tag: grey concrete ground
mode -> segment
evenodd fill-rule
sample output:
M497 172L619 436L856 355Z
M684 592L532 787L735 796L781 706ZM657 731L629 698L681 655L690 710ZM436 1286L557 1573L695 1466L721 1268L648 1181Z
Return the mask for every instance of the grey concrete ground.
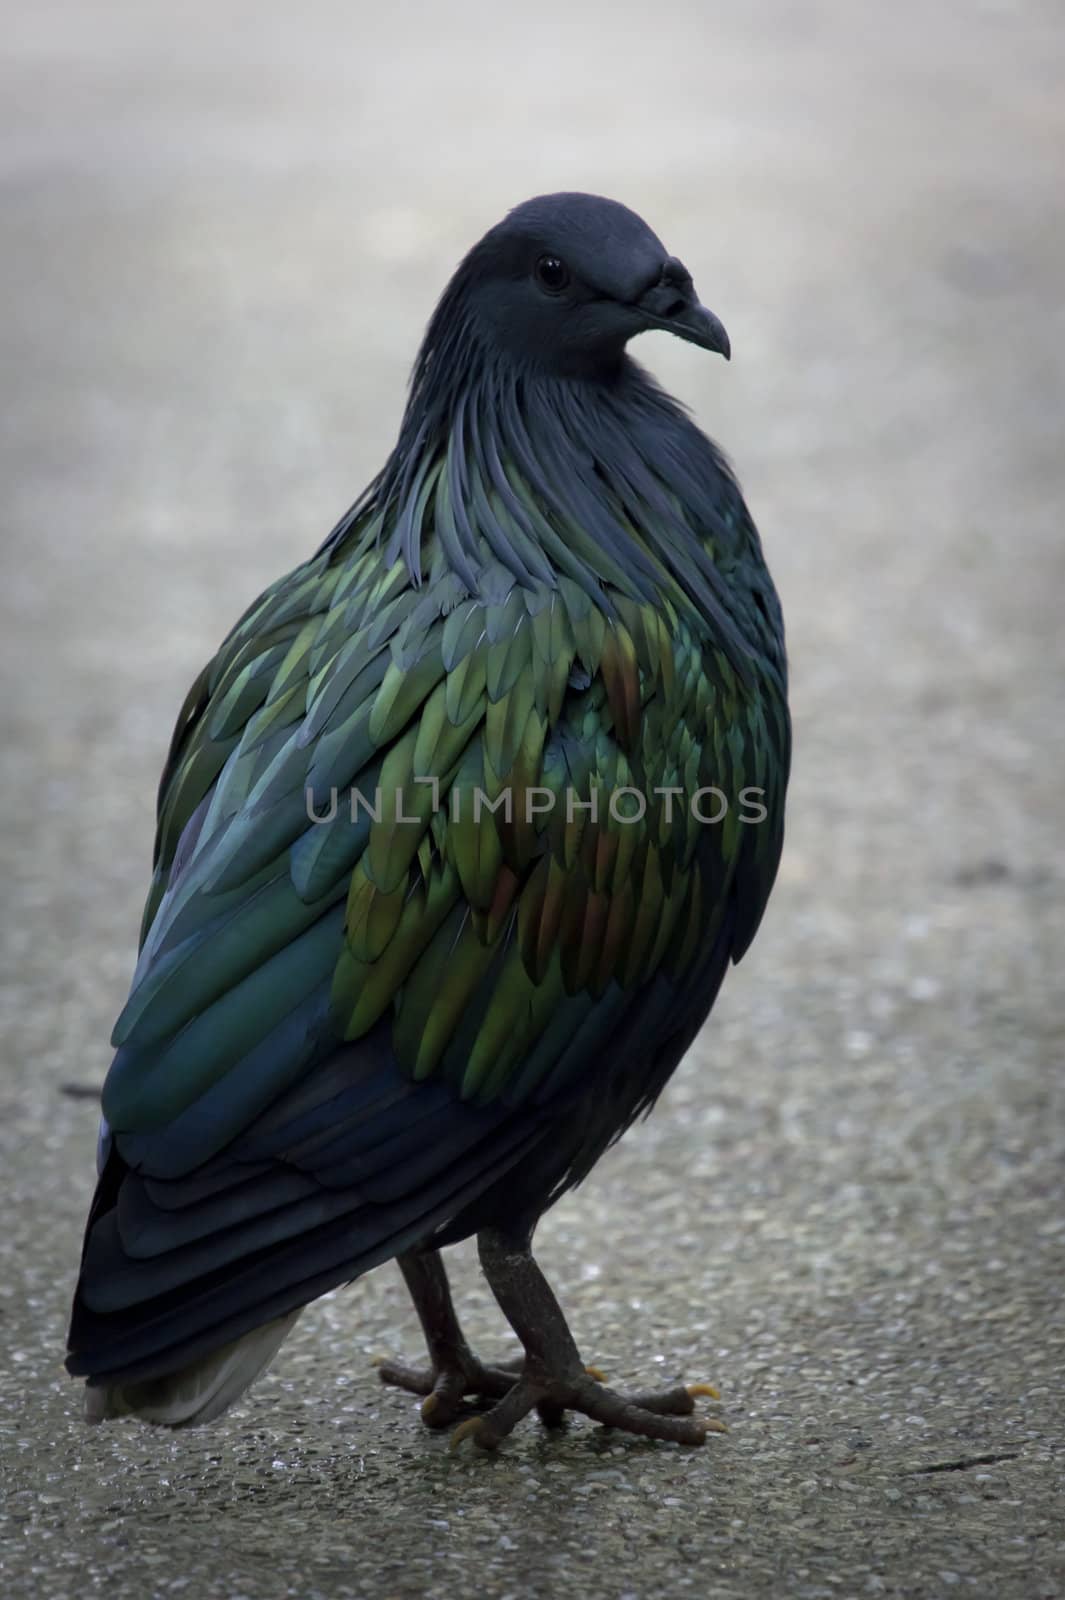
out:
M1065 1252L1062 1104L1062 795L1065 22L1057 0L751 3L500 7L264 3L78 4L5 7L0 48L0 480L3 486L2 1233L0 1387L4 1596L404 1596L1027 1597L1065 1595L1061 1470ZM526 1426L495 1459L449 1452L372 1373L373 1355L417 1348L415 1323L391 1267L313 1307L270 1374L223 1424L178 1438L122 1426L86 1432L59 1362L90 1176L95 1109L60 1086L99 1083L129 972L150 844L152 792L173 717L189 679L257 588L313 547L383 458L423 320L459 252L512 201L557 186L595 188L633 203L686 261L733 336L731 368L655 335L639 351L733 453L762 527L790 620L797 753L786 864L763 934L656 1113L544 1222L539 1246L587 1351L618 1383L663 1373L718 1380L731 1432L688 1454L576 1426L560 1441ZM458 1284L472 1336L493 1351L505 1335L467 1254L458 1251Z

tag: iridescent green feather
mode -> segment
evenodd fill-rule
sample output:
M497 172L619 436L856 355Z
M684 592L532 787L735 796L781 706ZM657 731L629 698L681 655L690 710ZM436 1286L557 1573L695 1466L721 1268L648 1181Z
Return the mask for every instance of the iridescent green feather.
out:
M416 587L369 522L268 590L239 623L185 701L160 793L156 875L145 913L143 963L115 1035L129 1054L108 1084L107 1112L117 1127L150 1126L176 1114L253 1046L269 1022L326 984L334 1038L356 1040L390 1014L397 1060L415 1080L442 1073L461 1097L481 1103L554 1092L557 1065L576 1037L598 1037L628 995L664 973L679 983L699 963L734 894L742 944L753 934L775 872L789 730L775 665L758 661L744 683L670 583L655 604L612 589L610 562L599 563L608 609L596 602L597 584L575 580L592 554L583 535L551 578L563 531L549 524L512 462L502 468L546 556L522 588L484 547L480 593L466 594L447 561L463 538L444 471L427 476L419 493L424 583ZM729 796L729 815L715 828L692 818L690 795L711 784ZM739 789L766 789L765 827L740 822ZM645 798L641 808L611 801L621 788Z

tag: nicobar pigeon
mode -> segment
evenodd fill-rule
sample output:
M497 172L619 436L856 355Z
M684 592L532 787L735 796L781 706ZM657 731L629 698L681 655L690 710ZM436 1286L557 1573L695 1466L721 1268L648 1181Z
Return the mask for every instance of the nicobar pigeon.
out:
M491 1449L532 1409L552 1423L568 1409L637 1435L700 1444L711 1422L694 1414L697 1386L624 1396L587 1370L529 1244L538 1219L656 1099L709 1013L728 965L744 954L760 922L779 862L790 743L781 612L747 505L720 452L626 352L632 336L657 328L728 357L725 328L696 298L691 275L632 210L600 197L570 193L537 198L513 209L464 258L430 318L396 445L381 471L317 552L254 601L194 683L180 712L159 790L155 859L137 966L104 1090L98 1178L74 1300L67 1367L86 1378L90 1420L131 1414L175 1428L214 1420L263 1372L308 1301L396 1257L428 1342L429 1367L383 1366L382 1378L424 1395L423 1418ZM484 1276L525 1350L521 1363L489 1365L471 1353L453 1310L440 1248L476 1233Z

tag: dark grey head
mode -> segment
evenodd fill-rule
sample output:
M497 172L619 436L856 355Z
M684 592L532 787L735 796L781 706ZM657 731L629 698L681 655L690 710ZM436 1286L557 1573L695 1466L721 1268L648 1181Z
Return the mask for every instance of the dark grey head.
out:
M454 316L459 302L470 333L486 335L497 350L558 376L593 376L617 370L627 341L644 330L661 328L702 347L729 356L729 339L720 321L697 300L691 275L640 217L624 205L601 197L577 193L562 193L534 198L515 208L474 247L459 268L439 311Z
M397 442L382 470L330 535L327 546L338 546L367 514L391 561L401 558L415 586L440 567L468 594L499 595L499 581L554 585L561 573L609 609L605 585L646 600L662 592L662 574L715 622L718 638L731 637L714 564L695 529L727 531L720 503L739 493L719 453L682 410L624 351L628 340L645 330L659 328L729 357L729 340L719 320L698 302L688 270L632 210L601 197L565 192L522 203L473 247L456 271L435 309L418 355Z

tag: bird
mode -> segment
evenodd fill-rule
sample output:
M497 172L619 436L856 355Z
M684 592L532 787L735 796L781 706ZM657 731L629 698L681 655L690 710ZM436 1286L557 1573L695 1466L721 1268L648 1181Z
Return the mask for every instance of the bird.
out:
M428 1366L384 1362L382 1380L421 1396L423 1421L492 1450L530 1413L556 1425L569 1413L653 1439L702 1444L714 1420L695 1414L703 1384L629 1395L586 1364L531 1246L536 1223L656 1101L759 927L780 859L791 742L782 612L754 523L726 456L628 352L634 336L658 329L729 359L725 326L697 298L691 274L634 210L596 194L541 195L510 210L462 259L433 312L415 363L396 442L384 465L315 553L256 598L193 683L178 716L158 792L154 861L132 987L111 1039L115 1052L103 1089L97 1172L70 1321L66 1368L84 1381L88 1421L130 1416L175 1429L213 1422L256 1381L310 1301L395 1258L426 1336ZM483 1276L523 1349L517 1363L480 1360L464 1338L440 1251L474 1235Z

